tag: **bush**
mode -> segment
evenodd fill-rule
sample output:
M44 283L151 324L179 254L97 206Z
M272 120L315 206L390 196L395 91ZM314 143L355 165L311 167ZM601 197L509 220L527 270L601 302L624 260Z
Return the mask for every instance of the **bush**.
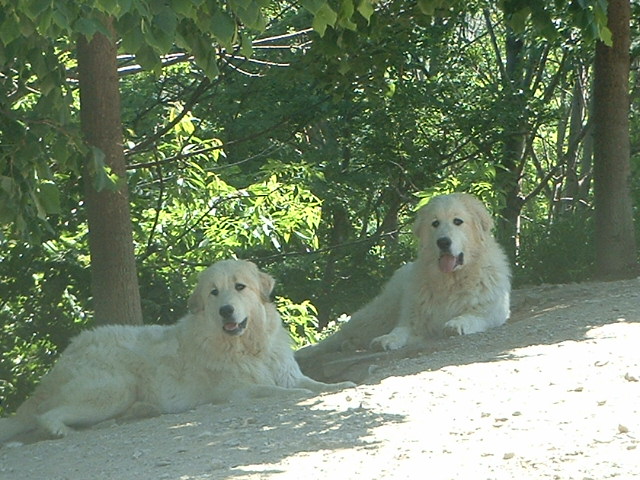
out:
M514 284L565 283L583 281L591 277L594 265L593 220L590 212L580 212L565 215L549 225L530 223L523 229L521 237L522 241L518 262L514 270Z

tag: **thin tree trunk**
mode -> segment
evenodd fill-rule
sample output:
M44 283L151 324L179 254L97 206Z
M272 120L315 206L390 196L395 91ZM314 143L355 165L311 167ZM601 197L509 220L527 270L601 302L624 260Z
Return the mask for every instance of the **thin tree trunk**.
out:
M631 188L629 121L630 17L630 0L609 0L608 11L608 25L613 35L613 46L609 47L599 41L596 47L594 81L593 115L594 127L594 174L596 273L604 278L622 278L637 274L638 265L632 206Z
M328 245L333 248L325 258L326 262L320 285L318 291L318 295L315 299L315 303L318 310L318 327L321 331L327 326L331 319L332 309L334 305L334 291L336 278L338 270L337 268L338 262L343 261L345 257L345 251L337 248L349 238L349 232L351 225L347 210L340 202L336 202L332 205L329 205L326 210L331 218L331 229Z
M578 66L575 73L576 77L572 91L571 111L567 149L566 166L566 180L565 189L563 193L564 200L561 200L561 207L562 211L574 211L579 207L581 198L579 196L579 182L580 174L578 166L578 161L579 149L573 146L578 144L579 138L583 129L584 113L584 94L581 70Z
M520 195L520 177L526 140L525 129L526 125L524 96L518 92L524 87L522 58L524 46L521 39L514 32L508 32L506 40L506 62L504 68L505 76L503 80L504 84L505 100L514 112L513 116L502 118L505 133L503 158L497 174L496 182L498 186L505 194L505 204L498 222L497 236L512 262L516 262L518 246L519 220L523 204Z
M97 32L89 42L84 37L80 37L77 44L81 110L80 115L82 130L87 144L100 150L105 154L104 162L120 179L116 189L95 190L95 173L89 161L85 164L84 179L89 231L89 243L91 258L92 288L96 324L118 323L129 324L142 324L142 316L130 216L120 112L120 98L116 59L117 49L114 41ZM105 25L114 37L112 21L106 20Z

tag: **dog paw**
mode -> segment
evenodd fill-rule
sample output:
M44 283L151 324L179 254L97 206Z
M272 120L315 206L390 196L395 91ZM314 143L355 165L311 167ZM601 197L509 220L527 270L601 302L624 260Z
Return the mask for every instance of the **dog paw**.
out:
M370 349L377 351L383 351L396 350L401 348L406 345L406 340L397 336L393 332L373 339L370 345Z
M471 315L463 315L452 319L445 323L443 329L443 334L450 337L455 336L467 335L481 332L486 330L485 322L482 317L478 317Z
M344 381L346 382L342 382L335 384L339 389L354 388L357 386L356 383L349 381Z
M344 389L350 388L354 388L358 385L350 381L346 381L342 382L325 384L321 391L331 393L340 391Z
M40 425L51 435L56 438L61 438L67 436L74 431L69 427L63 423L55 419L50 419L45 417L39 419Z
M464 324L455 320L451 320L445 324L443 328L443 332L444 336L449 337L460 336L465 334L464 329Z

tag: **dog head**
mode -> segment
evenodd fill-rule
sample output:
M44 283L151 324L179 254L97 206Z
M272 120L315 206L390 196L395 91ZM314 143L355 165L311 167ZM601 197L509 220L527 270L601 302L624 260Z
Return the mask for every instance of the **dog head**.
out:
M218 322L221 331L230 336L236 336L243 335L247 328L255 328L251 323L264 322L266 317L265 310L265 305L271 302L269 297L274 285L274 281L272 277L258 270L257 266L251 262L240 260L223 260L209 267L200 274L198 283L188 302L189 309L192 314L203 314L206 319L211 319Z
M490 236L493 225L493 220L486 208L479 200L470 194L460 193L433 197L428 204L420 209L414 227L414 233L420 240L420 256L433 264L437 263L439 271L446 274L458 271L474 261L475 257L482 251L485 240Z

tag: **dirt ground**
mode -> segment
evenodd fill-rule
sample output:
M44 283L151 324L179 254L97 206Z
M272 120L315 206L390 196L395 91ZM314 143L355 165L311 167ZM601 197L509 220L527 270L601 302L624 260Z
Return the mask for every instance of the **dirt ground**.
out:
M422 351L334 356L304 367L315 376L334 379L351 378L360 384L357 388L311 398L269 399L244 404L203 406L193 411L124 423L108 423L59 439L0 449L0 480L93 480L326 479L575 479L640 478L640 279L618 282L535 287L514 292L514 315L508 325L486 333L431 342Z

